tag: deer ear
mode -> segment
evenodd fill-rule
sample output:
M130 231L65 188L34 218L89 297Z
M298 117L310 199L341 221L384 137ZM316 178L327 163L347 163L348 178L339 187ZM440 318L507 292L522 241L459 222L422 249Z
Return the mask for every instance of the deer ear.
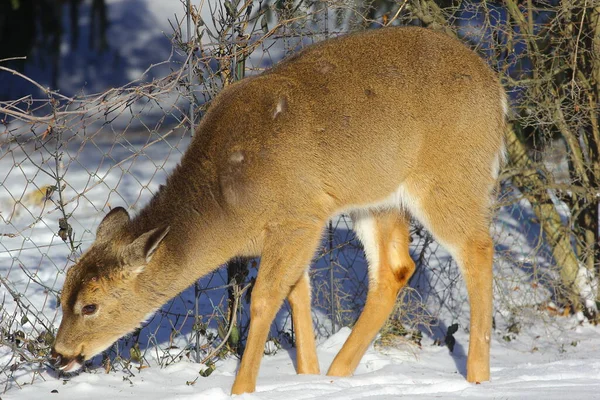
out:
M123 252L123 261L126 266L133 268L134 272L138 273L142 271L147 264L151 261L152 257L160 244L169 232L170 228L171 227L167 226L166 227L158 228L151 230L141 235L130 244L126 246Z
M96 240L103 241L110 239L114 233L118 231L129 223L130 219L128 212L122 207L116 207L111 210L104 218L101 222L97 230L96 236Z

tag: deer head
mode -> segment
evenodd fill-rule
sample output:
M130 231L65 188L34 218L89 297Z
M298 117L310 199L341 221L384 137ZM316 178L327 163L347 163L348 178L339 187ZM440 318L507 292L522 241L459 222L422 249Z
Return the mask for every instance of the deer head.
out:
M170 230L168 226L151 230L137 237L133 237L128 230L130 219L126 210L120 207L109 212L99 226L95 242L76 264L68 270L65 282L62 290L60 304L64 313L52 352L57 367L64 372L78 370L82 363L103 351L119 338L135 330L150 312L155 310L156 306L139 294L138 279L152 260L155 253Z

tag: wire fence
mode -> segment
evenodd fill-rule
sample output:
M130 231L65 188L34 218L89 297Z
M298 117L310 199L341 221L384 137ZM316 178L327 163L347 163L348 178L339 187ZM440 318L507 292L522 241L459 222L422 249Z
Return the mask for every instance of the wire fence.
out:
M598 4L538 2L452 2L417 0L391 1L228 1L184 2L181 16L172 18L173 53L166 62L173 72L159 79L141 80L99 94L71 97L48 89L0 63L0 72L15 74L35 85L43 95L0 102L0 346L3 391L45 378L46 362L62 312L57 305L66 271L92 242L100 220L112 207L122 206L133 212L140 210L158 190L189 144L194 127L212 98L225 86L245 76L257 74L306 45L354 30L401 25L421 25L457 36L481 54L500 75L512 101L511 128L507 136L509 162L502 172L492 230L496 243L495 268L495 323L501 337L519 320L537 318L547 320L573 314L595 322L598 258L598 145L596 76L598 55L591 50L600 36L594 35ZM152 365L166 366L184 360L202 363L201 375L210 375L218 359L241 353L248 326L248 287L256 276L257 260L236 260L202 279L167 304L139 330L115 344L98 361L107 371ZM398 296L398 305L379 339L384 345L389 337L401 337L418 344L423 333L442 339L454 323L468 330L468 301L463 281L453 260L419 224L411 224L411 255L418 265L409 286ZM368 284L366 261L347 216L332 218L311 269L316 335L326 338L342 326L352 326L363 306ZM294 345L290 314L286 305L276 318L266 352Z

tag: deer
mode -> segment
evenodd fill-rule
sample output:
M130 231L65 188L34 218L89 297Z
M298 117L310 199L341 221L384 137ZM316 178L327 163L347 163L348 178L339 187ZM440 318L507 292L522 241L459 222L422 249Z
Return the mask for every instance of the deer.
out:
M152 313L203 276L235 257L261 257L251 296L249 334L232 390L233 395L255 391L260 363L272 321L286 298L290 305L296 342L297 374L320 374L312 322L309 268L329 218L344 213L350 216L355 233L364 248L368 265L369 288L364 307L347 340L329 367L328 376L350 376L393 309L397 295L416 269L409 252L411 217L420 222L455 260L465 280L470 304L470 328L466 380L475 384L490 380L490 342L492 326L492 276L494 245L489 231L496 181L505 155L504 135L508 99L495 73L476 53L457 40L439 32L417 27L391 27L345 35L308 46L266 71L228 85L212 100L180 162L147 205L132 218L122 206L111 209L98 226L95 241L67 271L61 294L62 318L52 352L56 369L72 372L123 336L135 330Z

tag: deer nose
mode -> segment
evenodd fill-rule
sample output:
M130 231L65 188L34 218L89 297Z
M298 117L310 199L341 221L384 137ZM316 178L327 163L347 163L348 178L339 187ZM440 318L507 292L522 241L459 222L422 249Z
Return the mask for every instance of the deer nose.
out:
M51 352L51 356L50 361L54 368L61 371L65 372L69 372L70 370L79 368L83 363L83 356L79 355L71 357L63 355L59 353L53 348Z

